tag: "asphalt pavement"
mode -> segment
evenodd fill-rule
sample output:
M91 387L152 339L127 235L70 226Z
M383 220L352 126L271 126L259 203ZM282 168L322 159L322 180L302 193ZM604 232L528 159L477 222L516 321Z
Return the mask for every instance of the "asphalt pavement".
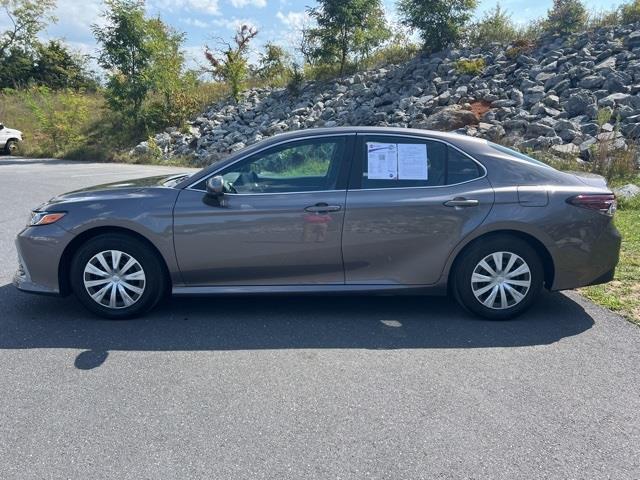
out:
M103 321L91 316L71 297L62 299L21 294L10 283L17 263L13 239L26 222L30 209L56 194L89 185L180 170L162 167L87 163L0 157L0 479L391 479L640 479L640 328L574 294L546 294L532 310L515 321L496 323L471 318L447 298L393 297L283 297L172 299L143 319L124 322Z

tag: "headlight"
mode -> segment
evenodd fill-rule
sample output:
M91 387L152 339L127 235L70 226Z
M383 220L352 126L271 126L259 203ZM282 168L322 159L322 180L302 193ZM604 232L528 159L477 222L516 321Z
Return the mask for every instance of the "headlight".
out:
M51 224L56 222L66 215L66 212L31 212L31 216L28 223L28 226L38 226Z

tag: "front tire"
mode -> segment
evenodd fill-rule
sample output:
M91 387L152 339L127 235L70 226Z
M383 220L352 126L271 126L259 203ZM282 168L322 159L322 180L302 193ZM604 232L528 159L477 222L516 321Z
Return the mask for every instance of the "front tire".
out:
M8 155L15 155L17 154L19 149L19 145L17 141L15 140L11 140L7 142L5 146L5 150Z
M104 234L89 240L78 249L71 263L70 276L71 287L79 300L90 311L102 317L115 320L126 319L142 315L153 308L161 298L165 288L166 279L161 261L156 254L146 244L131 236L119 234Z
M517 237L505 235L496 235L478 241L463 252L454 269L454 290L456 298L461 305L472 313L491 320L505 320L513 318L521 314L530 307L538 296L543 286L544 278L544 269L538 253L526 242Z

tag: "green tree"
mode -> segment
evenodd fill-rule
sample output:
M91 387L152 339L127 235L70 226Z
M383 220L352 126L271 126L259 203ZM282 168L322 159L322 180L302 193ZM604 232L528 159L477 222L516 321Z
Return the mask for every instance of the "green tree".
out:
M516 39L518 32L516 27L513 22L509 13L503 9L498 2L494 8L485 13L483 17L478 21L471 24L469 29L468 40L470 45L474 47L483 47L493 43L509 43Z
M585 28L588 18L588 13L585 7L580 0L554 0L553 8L548 11L547 18L545 22L545 28L547 31L557 33L561 35L565 35Z
M196 101L193 95L191 94L197 83L197 76L192 72L185 72L185 56L182 48L185 38L185 34L177 31L157 18L148 20L148 25L150 37L151 61L146 73L152 82L152 90L155 94L155 100L151 103L147 117L147 121L151 127L158 128L168 125L181 125L196 107Z
M633 1L624 4L619 7L619 12L620 18L623 24L635 23L640 21L640 0L631 0Z
M456 43L461 39L464 27L470 19L477 4L477 0L399 0L398 7L404 24L410 28L417 29L424 43L425 50L429 52L439 51Z
M285 79L290 73L292 67L290 57L287 53L284 48L271 42L269 42L264 45L264 49L260 56L258 66L255 73L261 78L268 81L275 81Z
M75 89L96 90L98 86L97 82L87 68L88 57L74 52L61 42L57 40L53 40L46 43L39 43L36 47L36 57L32 68L31 79L34 84L46 86L53 89Z
M205 57L211 66L210 72L217 78L228 83L233 97L237 101L246 80L248 73L248 63L247 56L250 42L257 36L258 32L256 28L246 25L242 25L237 31L232 43L225 42L220 38L220 43L224 45L223 48L216 51L205 46Z
M45 28L48 23L55 21L55 17L51 13L56 4L55 0L0 0L0 12L4 12L7 22L9 26L5 31L0 31L0 66L2 66L5 55L16 48L24 50L28 50L35 46L37 42L37 35Z
M74 52L61 42L56 40L46 43L36 42L31 49L27 50L16 47L11 48L5 53L0 70L0 88L15 88L26 87L30 85L45 86L55 90L71 88L76 89L96 90L98 85L92 74L87 68L87 57Z
M106 0L107 9L104 14L105 26L92 25L93 33L101 47L99 52L98 61L100 65L109 72L109 76L105 93L108 103L113 110L123 112L132 116L135 123L139 121L143 103L153 85L153 80L148 74L153 55L152 34L149 23L145 17L144 2L140 0Z
M350 56L355 56L356 60L369 54L391 36L380 0L319 0L319 6L309 9L309 15L315 21L316 26L305 31L307 55L313 60L329 64L339 63L340 68L340 75L344 74L346 66Z

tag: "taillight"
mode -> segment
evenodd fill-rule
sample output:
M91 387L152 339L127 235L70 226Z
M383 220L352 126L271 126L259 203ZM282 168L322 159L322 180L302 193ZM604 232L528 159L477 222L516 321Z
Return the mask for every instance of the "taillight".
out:
M568 198L566 203L579 207L599 211L600 213L612 216L615 212L617 207L617 202L614 194L583 194L575 196Z

